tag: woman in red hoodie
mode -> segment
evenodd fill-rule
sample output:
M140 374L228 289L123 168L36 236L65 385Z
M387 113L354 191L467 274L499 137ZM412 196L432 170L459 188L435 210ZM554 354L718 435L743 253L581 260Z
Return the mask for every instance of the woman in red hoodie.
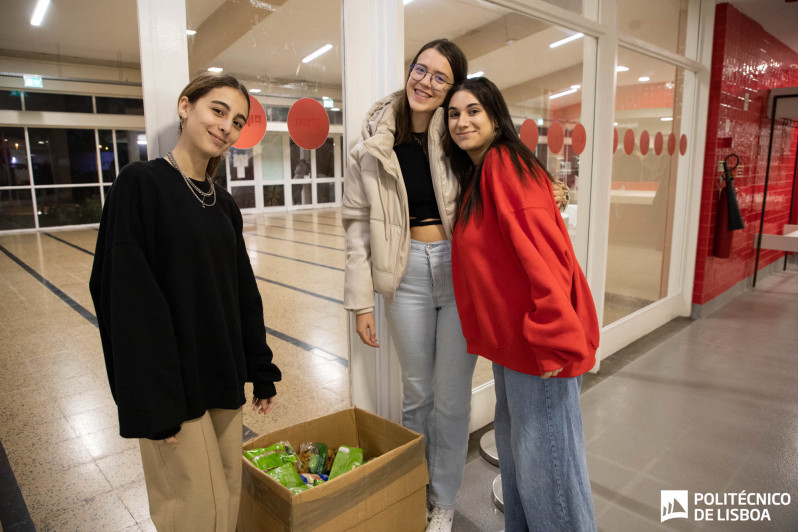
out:
M452 264L456 300L468 351L493 361L497 402L494 423L502 479L506 530L582 531L596 528L586 464L579 395L582 375L593 367L599 332L594 303L584 275L577 261L564 223L553 200L550 176L519 138L499 88L485 78L468 79L452 90L445 103L452 144L448 147L452 168L461 182L460 211L453 237Z

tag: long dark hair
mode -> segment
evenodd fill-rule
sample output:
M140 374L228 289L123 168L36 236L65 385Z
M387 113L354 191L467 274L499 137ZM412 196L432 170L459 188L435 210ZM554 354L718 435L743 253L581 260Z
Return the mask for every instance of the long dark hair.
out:
M457 45L447 39L438 39L429 42L421 47L411 62L411 65L416 63L420 54L429 49L434 49L447 59L454 77L453 84L458 84L467 78L468 64L465 55ZM396 93L397 97L394 109L396 126L395 141L394 146L411 142L412 123L411 118L411 111L406 93L407 82L410 75L410 70L408 70L403 88Z
M486 152L497 147L507 147L513 167L523 184L528 175L537 180L543 174L553 181L552 177L539 161L531 150L520 140L506 103L498 87L487 78L480 77L465 80L452 88L445 100L443 108L448 110L450 101L454 94L461 91L468 91L476 98L496 127L496 133ZM460 191L458 197L458 221L467 224L474 211L479 216L482 208L481 183L482 161L476 166L468 154L457 146L449 134L444 141L444 152L449 156L452 169L460 184Z
M218 88L229 87L240 91L245 97L247 104L247 119L250 109L250 103L248 89L236 78L227 74L205 72L200 74L189 82L189 83L183 90L178 98L178 102L185 96L192 105L212 90ZM209 159L206 169L206 174L212 179L214 178L216 171L225 154ZM179 132L182 133L182 119L179 128Z

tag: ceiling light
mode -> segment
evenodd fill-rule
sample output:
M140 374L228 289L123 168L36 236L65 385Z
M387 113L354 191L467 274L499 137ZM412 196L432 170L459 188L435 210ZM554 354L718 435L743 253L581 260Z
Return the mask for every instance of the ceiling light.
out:
M138 134L137 137L137 144L140 145L147 145L147 143L146 134Z
M618 126L618 122L613 122L613 126Z
M625 66L619 65L616 68L616 72L624 72L629 71L629 68Z
M327 43L323 46L317 50L308 55L302 59L302 63L308 63L313 60L332 49L332 44Z
M584 36L584 33L576 33L563 39L550 44L549 47L551 48L555 48L576 40Z
M187 28L186 33L188 36L192 36L196 34L198 32L195 30L188 30Z
M570 94L577 92L577 90L575 89L569 89L558 93L552 94L549 97L550 100L556 99L567 95Z
M220 67L211 67L207 69L209 72L216 73L221 73L224 69Z
M412 2L414 0L403 0L403 5L406 5Z
M484 72L482 71L477 71L477 72L470 74L467 75L467 78L470 79L484 76Z
M334 107L330 109L331 111L335 112L339 112L340 110L340 108L336 107ZM411 1L413 0L409 0Z
M575 85L571 85L570 88L573 89L577 90L581 88L581 85L577 84L573 84Z
M645 82L650 81L650 77L648 76L642 76L638 78L639 83L640 82Z
M249 89L249 92L253 94L261 93L261 89L253 88L254 89Z
M662 121L673 121L673 117L663 117L659 119Z
M50 3L50 0L38 0L31 19L30 23L34 26L40 26L43 20L45 14Z

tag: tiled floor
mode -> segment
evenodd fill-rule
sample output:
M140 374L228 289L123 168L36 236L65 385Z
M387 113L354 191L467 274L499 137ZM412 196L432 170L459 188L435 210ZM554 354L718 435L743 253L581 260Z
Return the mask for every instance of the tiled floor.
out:
M798 530L798 370L795 363L798 341L798 273L775 274L710 317L700 321L679 320L627 348L602 365L602 373L586 382L583 405L590 471L600 529L609 531L679 529ZM115 408L108 389L97 330L87 286L97 230L85 229L0 236L0 461L0 518L3 530L64 530L119 531L151 530L136 442L118 438ZM343 232L335 209L251 216L245 216L246 239L263 298L265 317L276 359L284 373L274 414L265 419L245 411L245 425L258 434L349 406L345 311L341 307L343 275ZM683 489L706 492L743 491L787 491L794 501L789 507L771 507L771 523L703 524L676 519L659 526L660 489ZM489 488L496 469L484 463L472 443L454 530L500 531L503 521L490 502ZM490 379L489 365L480 363L474 382Z

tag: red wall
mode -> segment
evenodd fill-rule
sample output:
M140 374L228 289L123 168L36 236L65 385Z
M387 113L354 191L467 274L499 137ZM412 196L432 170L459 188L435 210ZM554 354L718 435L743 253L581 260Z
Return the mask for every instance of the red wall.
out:
M770 123L766 113L770 88L798 86L798 54L769 34L758 24L730 5L723 2L716 7L707 133L693 304L704 304L754 274L755 260L754 238L759 229L767 159ZM798 128L776 127L766 203L765 233L779 234L789 215ZM746 227L734 233L731 258L721 259L712 256L719 189L718 161L735 152L739 156L743 167L741 176L736 174L735 185L738 190L738 200ZM760 256L760 269L783 257L783 252L763 250ZM746 91L749 95L748 109L744 111L744 99Z

